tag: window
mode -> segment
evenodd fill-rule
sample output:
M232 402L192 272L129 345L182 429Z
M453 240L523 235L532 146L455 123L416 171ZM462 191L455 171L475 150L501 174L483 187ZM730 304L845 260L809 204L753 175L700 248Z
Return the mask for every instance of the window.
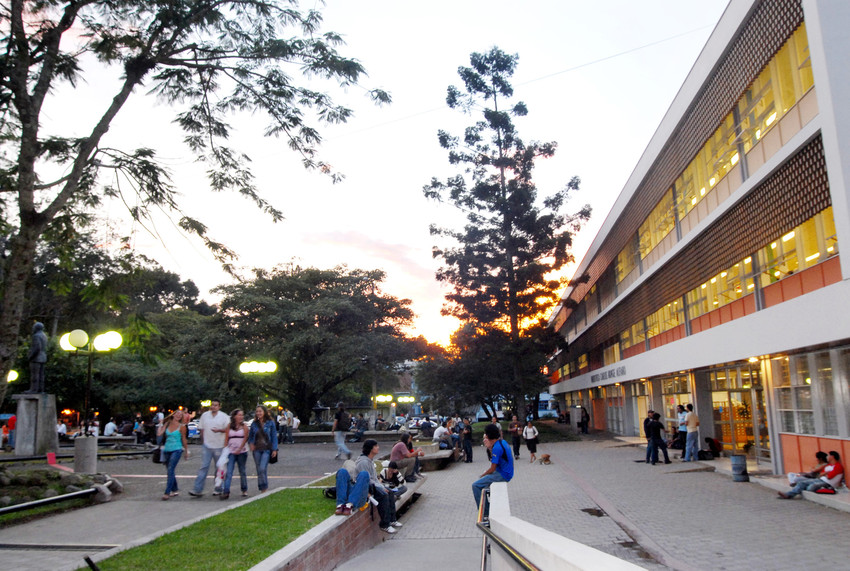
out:
M773 361L777 400L777 406L781 431L802 434L815 434L815 427L812 403L811 378L809 373L807 356L795 356Z
M838 424L836 415L835 398L831 361L829 352L821 352L814 355L816 370L816 375L814 383L817 400L821 413L823 425L823 434L828 435L838 435Z
M675 220L673 198L673 192L670 188L644 222L639 229L639 247L641 260L643 259L672 231L675 226Z

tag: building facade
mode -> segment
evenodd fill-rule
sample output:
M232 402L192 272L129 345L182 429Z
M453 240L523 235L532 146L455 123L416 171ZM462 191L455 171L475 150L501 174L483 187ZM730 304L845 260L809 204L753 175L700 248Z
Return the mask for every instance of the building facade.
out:
M779 473L810 465L816 450L837 450L850 457L850 265L841 263L839 244L850 244L850 206L847 199L850 170L850 68L844 60L850 52L850 2L843 0L732 0L724 13L584 258L549 323L569 341L569 349L552 357L550 392L569 408L586 407L595 428L638 437L648 408L661 413L664 421L675 430L677 404L693 403L701 420L700 438L717 437L728 451L758 457Z

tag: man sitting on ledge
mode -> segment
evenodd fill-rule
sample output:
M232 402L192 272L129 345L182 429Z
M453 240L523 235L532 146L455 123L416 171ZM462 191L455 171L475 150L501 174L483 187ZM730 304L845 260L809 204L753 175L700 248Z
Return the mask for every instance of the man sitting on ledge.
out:
M836 489L840 484L844 476L844 469L840 462L840 456L838 452L834 451L829 451L829 462L823 469L821 478L800 478L788 493L778 492L779 497L783 499L791 499L800 494L805 490L810 491L814 491L822 487L830 486Z
M513 458L509 446L501 437L501 432L498 426L494 424L490 424L485 427L484 436L484 443L486 448L491 451L491 459L489 468L481 475L480 479L473 483L472 487L476 508L480 506L482 490L489 488L493 482L507 482L512 479L514 472ZM490 511L485 509L485 517Z

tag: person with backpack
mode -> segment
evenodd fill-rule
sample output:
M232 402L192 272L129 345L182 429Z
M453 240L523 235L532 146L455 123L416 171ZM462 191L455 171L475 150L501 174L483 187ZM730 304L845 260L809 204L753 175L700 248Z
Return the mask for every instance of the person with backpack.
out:
M489 468L472 485L473 494L476 507L480 506L481 496L484 489L488 489L493 482L507 482L512 479L514 472L513 459L509 445L502 439L499 427L493 423L485 427L484 436L484 443L486 448L491 451L491 458ZM488 515L489 509L485 508L485 516Z
M346 434L350 428L351 422L350 416L345 410L343 402L337 402L338 411L335 413L332 431L338 452L334 459L339 459L344 455L346 459L351 459L351 452L345 444Z

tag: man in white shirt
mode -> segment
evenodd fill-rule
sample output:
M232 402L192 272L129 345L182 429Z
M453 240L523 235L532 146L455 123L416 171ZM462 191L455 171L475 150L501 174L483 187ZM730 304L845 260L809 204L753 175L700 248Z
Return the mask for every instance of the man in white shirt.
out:
M219 400L211 400L210 409L202 414L198 423L198 427L202 441L202 448L201 467L197 475L193 489L188 494L193 497L202 497L204 485L211 463L213 466L213 472L224 447L225 436L230 420L228 415L220 411L221 406ZM213 494L218 496L221 492L220 488L215 488Z
M452 449L451 432L448 430L446 422L443 422L435 431L433 435L432 441L436 443L440 443L442 445L439 447L443 448L442 442L445 442L445 449Z
M110 418L109 422L105 425L104 430L104 436L114 436L117 431L117 426L113 418Z

